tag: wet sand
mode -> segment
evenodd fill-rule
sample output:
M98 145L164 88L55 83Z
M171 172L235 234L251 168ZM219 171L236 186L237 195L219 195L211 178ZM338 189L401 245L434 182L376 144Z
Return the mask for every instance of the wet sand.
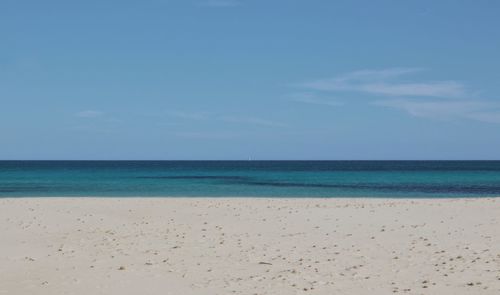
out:
M22 199L0 199L0 294L289 294L500 294L500 199L423 199L407 200L385 199L333 199L177 198L26 198Z

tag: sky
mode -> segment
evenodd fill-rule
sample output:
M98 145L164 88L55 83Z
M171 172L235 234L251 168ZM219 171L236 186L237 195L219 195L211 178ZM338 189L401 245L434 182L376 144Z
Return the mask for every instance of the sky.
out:
M299 160L500 159L500 1L422 1L216 0L149 0L139 1L119 0L53 1L1 0L0 5L0 159L165 160Z

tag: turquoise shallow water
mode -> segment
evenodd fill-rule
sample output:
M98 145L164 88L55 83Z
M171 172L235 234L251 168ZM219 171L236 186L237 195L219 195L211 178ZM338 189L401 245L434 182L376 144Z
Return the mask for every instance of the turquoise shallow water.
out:
M0 161L0 197L55 196L192 196L317 197L478 197L500 196L500 161Z

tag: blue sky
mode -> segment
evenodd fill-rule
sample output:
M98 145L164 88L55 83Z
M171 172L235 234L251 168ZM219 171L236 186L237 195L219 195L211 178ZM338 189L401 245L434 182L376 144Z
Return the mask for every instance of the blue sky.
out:
M264 1L255 0L53 1L2 0L0 7L0 159L246 159L250 157L257 159L500 159L500 1Z

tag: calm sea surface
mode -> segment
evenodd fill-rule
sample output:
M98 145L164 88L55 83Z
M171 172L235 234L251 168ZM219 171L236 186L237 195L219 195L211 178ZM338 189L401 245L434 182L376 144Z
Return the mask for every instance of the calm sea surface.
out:
M500 196L500 161L0 161L0 197L47 196L230 196L296 197L477 197Z

